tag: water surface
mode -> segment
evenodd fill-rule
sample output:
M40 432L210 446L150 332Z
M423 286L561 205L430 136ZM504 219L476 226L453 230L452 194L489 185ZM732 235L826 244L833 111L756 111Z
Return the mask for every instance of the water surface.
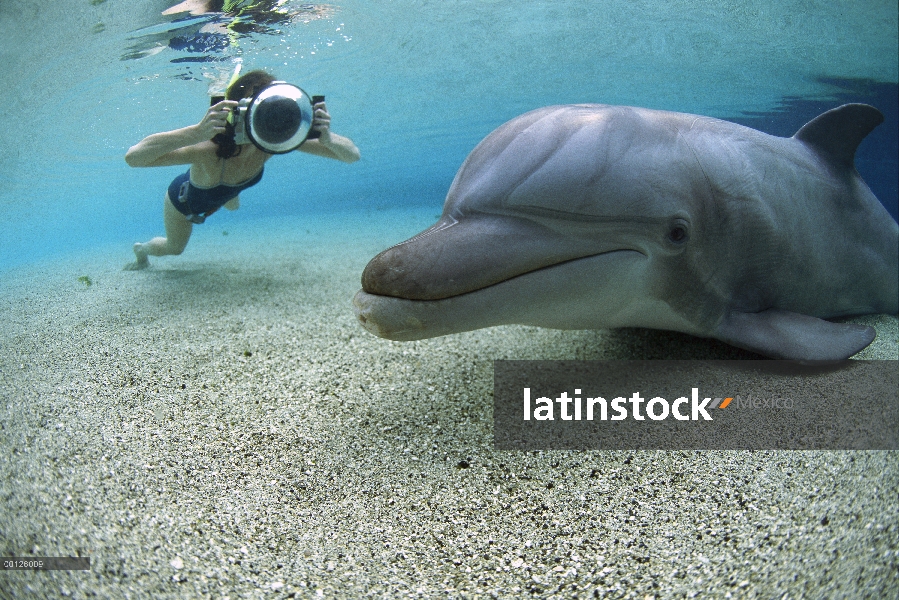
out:
M327 5L288 1L280 9L293 15L286 19L249 15L218 39L202 32L228 17L160 15L173 2L128 0L56 4L28 0L0 5L0 72L10 91L0 147L0 204L5 235L0 240L0 269L110 243L121 244L125 261L132 241L160 233L163 189L179 169L130 170L121 158L128 147L149 133L193 124L202 117L211 80L228 74L238 59L246 68L265 68L311 92L326 94L335 130L354 139L364 159L352 167L299 155L275 160L261 185L246 194L238 214L217 216L207 229L246 226L265 216L299 217L316 212L431 206L438 212L457 167L481 138L509 118L542 105L576 102L627 104L731 118L785 136L820 111L847 101L869 101L887 114L887 122L861 147L859 167L882 201L896 213L897 9L892 1L851 4L801 0L785 2L626 1L586 3L575 0L528 2L394 0L374 3L355 0Z

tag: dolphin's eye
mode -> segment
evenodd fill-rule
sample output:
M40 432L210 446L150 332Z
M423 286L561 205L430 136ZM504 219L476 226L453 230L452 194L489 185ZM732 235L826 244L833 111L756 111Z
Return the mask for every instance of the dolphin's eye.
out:
M688 234L686 228L680 225L674 225L669 231L668 236L669 240L674 243L679 244L686 242L688 238Z

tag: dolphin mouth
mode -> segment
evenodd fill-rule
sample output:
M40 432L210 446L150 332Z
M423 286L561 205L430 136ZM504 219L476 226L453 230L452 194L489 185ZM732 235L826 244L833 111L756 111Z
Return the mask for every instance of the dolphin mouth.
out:
M638 284L641 279L640 270L646 263L646 255L636 250L617 250L573 259L520 274L479 289L436 300L423 300L386 296L359 289L353 300L356 316L363 328L376 336L397 341L405 341L435 337L498 325L517 323L564 329L605 328L611 324L617 326L613 315L632 310L626 283L621 286L614 284L625 280ZM595 315L582 313L584 297L603 301L609 308L609 314L601 315L591 322Z
M474 218L467 214L464 225L451 214L445 214L436 224L415 236L380 253L369 262L362 274L362 290L367 294L419 301L441 300L474 292L525 274L571 261L617 251L634 250L612 240L600 242L593 238L566 235L532 220L504 215L479 214Z

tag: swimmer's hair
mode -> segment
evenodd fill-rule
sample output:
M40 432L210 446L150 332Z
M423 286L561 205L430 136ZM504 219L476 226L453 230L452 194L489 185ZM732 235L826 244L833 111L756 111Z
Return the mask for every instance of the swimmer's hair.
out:
M274 76L262 70L253 70L243 75L231 84L226 92L226 99L238 101L244 98L250 98L276 80ZM226 132L215 135L212 140L219 147L215 150L218 157L227 158L236 156L241 152L234 139L235 135L233 127L229 122L226 126Z
M227 100L238 100L251 97L261 90L277 80L274 76L262 70L254 70L245 74L240 77L230 85L226 93Z

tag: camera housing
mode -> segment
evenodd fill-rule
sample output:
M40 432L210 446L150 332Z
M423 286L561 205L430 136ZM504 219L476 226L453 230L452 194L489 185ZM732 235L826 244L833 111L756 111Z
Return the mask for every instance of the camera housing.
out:
M325 101L325 95L315 95L311 97L311 101L313 108L313 113L316 104L320 103ZM321 134L318 130L310 130L307 139L318 139Z
M252 143L262 151L272 154L286 153L294 150L308 139L318 137L318 131L311 131L313 116L313 103L324 96L317 96L312 99L299 87L282 81L275 81L258 92L251 98L242 98L229 116L229 121L234 127L236 144Z

